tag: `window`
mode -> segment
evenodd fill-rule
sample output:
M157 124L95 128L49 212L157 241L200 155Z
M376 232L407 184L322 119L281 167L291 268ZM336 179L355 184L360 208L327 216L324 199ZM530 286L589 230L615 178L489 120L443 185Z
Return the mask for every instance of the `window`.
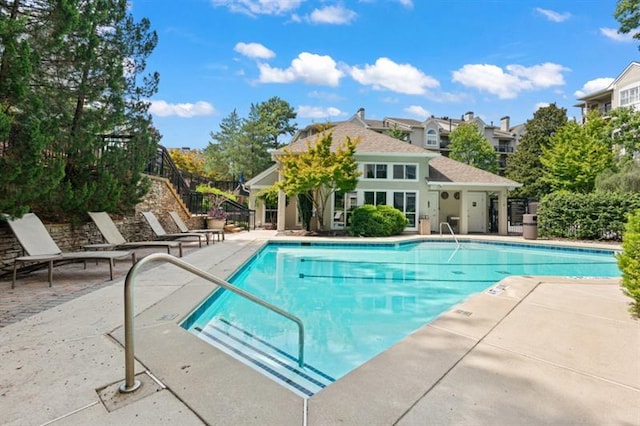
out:
M386 199L386 192L382 192L364 191L364 203L374 205L383 205L387 204Z
M387 179L387 164L364 164L364 174L365 178L370 179Z
M348 227L351 223L351 219L352 209L357 206L357 192L350 192L345 194L337 192L334 195L334 202L333 225L333 229Z
M416 218L417 196L415 192L393 192L393 207L403 212L409 221L408 228L416 228Z
M432 129L429 129L426 134L426 145L429 146L437 146L438 144L436 131Z
M628 106L636 104L640 102L640 86L636 86L625 90L620 90L620 107Z
M393 165L393 178L400 180L416 180L417 176L417 165L401 165L395 164L397 165Z

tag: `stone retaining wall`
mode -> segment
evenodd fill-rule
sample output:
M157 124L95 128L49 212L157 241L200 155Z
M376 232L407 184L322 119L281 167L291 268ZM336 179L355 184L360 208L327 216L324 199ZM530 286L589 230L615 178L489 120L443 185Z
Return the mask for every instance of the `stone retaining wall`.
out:
M204 217L192 217L167 179L149 176L152 184L149 192L141 203L136 206L134 215L121 217L111 216L117 227L127 241L136 241L155 240L156 236L140 213L144 211L151 211L156 215L167 233L175 233L179 231L167 213L171 211L177 211L191 230L204 228ZM92 221L78 225L64 224L44 224L50 235L62 251L82 251L84 245L104 242L100 233ZM24 254L20 245L6 222L0 221L0 276L10 273L13 268L13 259Z

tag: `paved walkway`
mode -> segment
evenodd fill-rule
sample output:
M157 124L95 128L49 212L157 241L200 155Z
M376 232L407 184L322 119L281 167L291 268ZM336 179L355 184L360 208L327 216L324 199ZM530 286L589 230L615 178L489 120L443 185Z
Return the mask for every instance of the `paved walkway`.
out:
M140 391L124 396L115 390L124 378L122 339L122 283L129 266L123 261L117 268L118 278L110 283L105 265L89 265L85 272L80 265L68 265L54 270L54 287L48 289L44 270L20 279L15 290L9 290L10 282L0 282L4 322L0 332L0 424L5 425L200 425L204 424L253 425L423 425L428 424L511 425L530 424L640 425L640 322L630 318L617 280L589 280L513 277L506 280L506 290L497 296L486 291L470 299L305 402L288 391L180 329L175 322L212 288L165 264L142 274L135 290L137 377L145 382ZM254 232L230 236L225 243L189 251L184 260L224 278L274 233ZM11 318L12 312L26 319Z
M85 270L83 263L76 263L58 266L54 268L53 277L53 285L49 288L46 268L29 273L18 275L15 288L11 288L11 274L0 277L0 328L27 318L35 314L52 308L106 286L111 285L124 279L131 265L129 261L117 261L114 270L114 281L109 281L109 271L107 262L101 262L97 264L88 263ZM183 256L199 249L197 242L183 242ZM162 250L146 249L135 249L138 259L154 252L163 252Z

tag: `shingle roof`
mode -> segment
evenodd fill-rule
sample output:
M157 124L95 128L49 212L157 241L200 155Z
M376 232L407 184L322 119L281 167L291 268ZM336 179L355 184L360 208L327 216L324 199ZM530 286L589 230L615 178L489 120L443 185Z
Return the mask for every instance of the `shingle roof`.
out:
M423 122L414 119L400 118L389 117L385 119L388 120L393 121L413 127L424 128L423 123Z
M287 149L293 152L302 152L307 150L307 143L313 145L319 137L327 133L331 133L333 138L331 151L335 151L349 136L352 140L359 139L356 149L356 153L392 153L423 154L425 157L437 155L430 151L418 146L407 143L391 137L349 122L343 122L321 133L298 140L279 150L275 151L275 155L281 154L283 149Z
M468 165L443 156L432 158L429 162L429 182L435 182L458 183L466 183L487 184L499 186L521 186L519 183L503 177Z
M429 162L429 182L472 184L484 184L490 186L521 186L516 182L511 180L445 157L426 149L365 128L359 125L349 122L343 122L325 131L294 142L274 152L275 157L284 153L285 148L294 153L306 151L309 143L312 147L317 140L327 133L331 133L333 138L331 150L335 151L349 136L352 140L359 139L356 149L356 153L407 154L416 154L424 158L432 157Z

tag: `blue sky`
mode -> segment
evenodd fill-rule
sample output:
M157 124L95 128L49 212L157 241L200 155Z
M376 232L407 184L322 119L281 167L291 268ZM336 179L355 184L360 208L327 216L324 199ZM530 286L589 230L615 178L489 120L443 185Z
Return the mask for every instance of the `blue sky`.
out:
M569 118L580 115L574 106L577 97L606 87L631 61L638 60L638 41L617 33L618 23L613 17L616 0L567 0L545 1L513 0L183 0L179 2L163 0L131 0L131 11L137 19L147 17L158 34L159 42L148 62L148 70L160 72L160 89L152 99L151 111L165 147L205 148L210 140L210 132L219 130L220 121L235 109L245 118L252 103L257 104L277 95L296 109L299 129L313 122L339 121L349 118L362 106L368 118L401 117L421 120L431 115L459 117L470 110L487 122L499 123L502 116L510 116L512 125L526 122L539 106L554 103L567 109Z

